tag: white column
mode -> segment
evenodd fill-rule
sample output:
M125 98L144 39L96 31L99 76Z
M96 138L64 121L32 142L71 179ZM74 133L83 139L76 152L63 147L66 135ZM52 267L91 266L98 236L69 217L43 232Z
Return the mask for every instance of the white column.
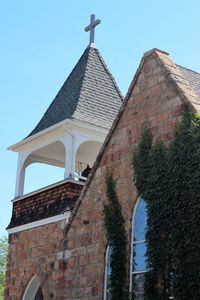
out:
M66 129L65 129L67 134L64 138L63 136L62 142L64 143L65 147L65 168L64 179L69 178L73 177L73 176L75 169L75 161L74 148L75 138L74 134L70 131Z
M18 157L17 175L16 181L15 194L15 198L22 196L24 191L25 172L26 166L23 162L24 162L24 159L23 155L19 154Z

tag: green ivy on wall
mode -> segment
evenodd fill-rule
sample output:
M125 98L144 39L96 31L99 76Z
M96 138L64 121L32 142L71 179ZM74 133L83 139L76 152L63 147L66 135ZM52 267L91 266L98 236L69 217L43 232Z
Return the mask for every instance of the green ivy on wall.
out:
M146 199L148 216L146 236L147 248L147 264L148 270L145 281L145 300L163 300L168 299L183 300L189 299L196 300L200 300L200 120L199 116L193 115L190 111L189 107L185 104L183 119L178 125L175 131L173 140L168 147L160 143L153 145L151 131L147 128L143 133L142 138L134 157L135 183L139 193Z
M104 222L107 240L109 245L111 248L110 265L111 269L110 284L110 300L123 300L127 299L126 273L126 237L124 223L124 219L122 214L121 207L116 194L115 189L115 185L112 176L108 175L106 178L108 204L104 205Z

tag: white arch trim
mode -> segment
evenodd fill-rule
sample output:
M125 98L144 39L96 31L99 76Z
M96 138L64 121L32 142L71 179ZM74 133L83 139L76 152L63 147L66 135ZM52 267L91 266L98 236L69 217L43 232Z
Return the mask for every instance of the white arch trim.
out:
M55 138L49 141L44 145L40 145L34 149L32 149L28 151L19 153L18 156L18 161L17 174L15 190L15 198L20 197L23 195L24 191L24 186L26 169L29 165L35 162L34 160L30 160L29 158L35 151L43 148L44 147L49 146L54 143L59 142L63 145L65 152L65 162L66 160L66 155L68 155L67 150L67 142L61 138L59 137L60 138ZM43 162L38 159L37 162ZM48 163L48 161L44 161L44 163ZM72 160L71 159L71 158L67 160L68 161Z
M19 163L21 168L24 167L26 168L29 164L36 162L33 160L29 160L29 157L36 151L41 149L45 147L51 146L53 144L57 142L60 142L63 146L66 152L67 145L68 139L67 141L61 138L55 138L50 141L49 141L42 145L39 145L39 146L28 151L19 153ZM46 163L45 160L44 163ZM39 160L38 162L40 162Z
M40 285L39 281L36 275L34 275L29 282L27 286L23 295L22 300L34 300L35 297L38 290L40 286Z
M89 139L81 141L79 141L79 144L76 144L75 153L75 161L78 161L84 163L86 168L87 164L89 164L91 168L92 167L100 150L102 146L102 142L96 141Z

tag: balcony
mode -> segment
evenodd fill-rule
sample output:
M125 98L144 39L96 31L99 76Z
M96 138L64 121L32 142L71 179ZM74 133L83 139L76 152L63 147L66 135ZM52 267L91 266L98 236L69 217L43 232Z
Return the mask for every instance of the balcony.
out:
M53 217L60 216L72 210L77 200L84 185L84 182L73 179L67 179L46 187L12 200L13 204L13 208L11 221L7 228L8 232L12 233L12 228L21 228L23 225L36 223L42 220L49 220Z

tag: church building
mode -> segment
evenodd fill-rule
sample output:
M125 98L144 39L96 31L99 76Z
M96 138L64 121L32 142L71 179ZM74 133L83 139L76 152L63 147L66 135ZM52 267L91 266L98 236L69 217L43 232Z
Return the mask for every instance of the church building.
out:
M107 202L105 178L108 173L112 175L115 182L117 195L121 205L124 218L128 246L127 257L127 283L131 293L134 279L135 299L143 299L143 281L146 270L145 261L145 234L146 215L145 202L138 193L133 181L134 173L132 164L133 154L140 140L142 131L147 127L151 128L154 140L160 140L167 144L172 138L173 130L182 117L184 103L189 103L194 112L200 110L200 74L175 64L167 53L158 49L153 49L145 53L124 99L113 77L94 43L94 28L101 22L92 15L90 24L85 30L90 32L90 43L37 125L25 139L13 145L8 149L18 153L18 161L15 196L12 202L13 207L11 220L7 228L9 236L9 250L7 266L5 300L39 300L43 299L72 300L109 300L109 279L110 269L108 261L109 251L105 233L103 210ZM58 182L24 195L24 184L27 166L37 162L63 168L64 177ZM88 165L91 169L88 178L83 171ZM138 266L133 271L133 252Z

